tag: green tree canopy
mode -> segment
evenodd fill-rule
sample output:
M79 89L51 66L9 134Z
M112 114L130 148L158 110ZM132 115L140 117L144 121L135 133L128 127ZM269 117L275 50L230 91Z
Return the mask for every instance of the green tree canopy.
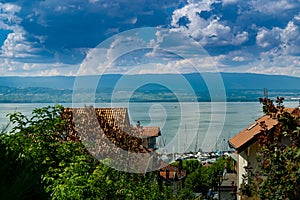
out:
M246 192L248 196L258 196L262 199L300 199L300 142L300 112L298 107L291 112L284 109L283 100L285 99L277 97L276 101L277 105L275 106L272 100L265 98L260 98L260 101L263 105L263 109L264 113L269 115L274 118L277 118L279 124L274 129L268 130L266 126L262 124L263 133L259 135L258 142L261 148L259 154L258 162L261 164L258 174L254 174L250 171L249 171L251 179L248 180L247 188ZM259 174L264 174L266 178L262 178Z
M14 125L12 130L2 132L0 136L0 157L1 161L0 172L0 199L132 199L170 199L174 198L173 194L171 189L163 184L159 184L154 173L142 174L130 174L112 169L105 165L106 160L100 162L90 155L81 142L75 141L65 141L63 138L65 122L61 116L62 106L57 105L34 109L30 118L18 112L13 113L9 115L10 122Z

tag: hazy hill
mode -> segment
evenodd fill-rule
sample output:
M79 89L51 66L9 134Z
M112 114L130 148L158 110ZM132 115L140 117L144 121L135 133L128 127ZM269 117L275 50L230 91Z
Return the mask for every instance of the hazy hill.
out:
M249 73L221 73L222 78L226 89L257 89L268 88L269 90L276 89L300 89L300 78L296 77L276 75L250 74ZM41 77L15 77L0 77L0 86L4 86L20 88L33 87L44 87L56 89L72 89L76 77L63 76ZM144 75L126 75L126 81L123 85L124 88L131 88L142 80L152 80L153 83L163 80L167 83L172 83L175 87L182 88L182 83L177 81L181 75L171 74L148 74ZM202 89L206 85L202 77L197 74L184 74L183 76L190 82L194 89ZM100 85L107 88L114 86L121 77L123 79L122 75L102 75ZM203 73L203 76L208 77L213 77L217 75L214 73ZM98 76L89 76L84 78L86 78L87 82L92 79L97 80Z
M189 95L186 91L187 87L187 83L191 85L193 91L197 94L198 101L210 101L210 94L208 91L207 83L211 89L215 87L220 88L220 74L214 73L204 73L200 75L198 74L158 74L128 75L124 76L120 75L102 75L100 81L98 76L73 77L60 76L46 77L0 77L0 102L72 102L72 91L75 83L77 88L91 88L98 83L96 99L97 102L109 101L113 90L120 92L119 96L120 100L124 99L128 91L134 91L131 101L177 101L176 96L173 92L180 92L186 95L186 102L191 99ZM221 73L222 78L225 88L227 101L256 101L259 97L263 96L263 89L267 87L270 97L282 96L288 99L295 99L300 98L300 78L296 77L272 75L241 73Z

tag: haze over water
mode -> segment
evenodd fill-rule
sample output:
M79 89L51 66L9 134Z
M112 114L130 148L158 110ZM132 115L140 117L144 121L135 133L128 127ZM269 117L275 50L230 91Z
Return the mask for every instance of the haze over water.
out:
M127 107L130 119L132 125L135 125L137 121L140 121L142 126L160 126L162 135L158 140L158 144L161 148L160 151L171 152L183 152L196 151L201 148L205 151L218 150L226 150L229 148L227 142L229 138L233 136L253 122L262 115L262 105L258 102L229 102L225 103L195 102L188 103L164 102L156 102L154 103L116 103L110 104L106 103L96 104L95 107ZM17 111L29 116L34 108L47 106L52 104L10 104L2 103L0 106L0 127L4 127L8 122L7 114ZM285 107L297 107L299 103L295 101L285 102ZM61 104L65 107L72 107L72 104ZM226 112L224 112L223 106L226 106ZM220 131L220 133L212 132L214 131ZM212 105L214 108L212 113ZM198 109L195 110L195 105Z

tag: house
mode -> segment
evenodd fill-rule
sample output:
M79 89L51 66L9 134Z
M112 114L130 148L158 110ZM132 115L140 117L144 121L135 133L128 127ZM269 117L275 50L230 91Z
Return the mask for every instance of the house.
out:
M156 169L158 164L157 159L153 156L152 152L157 148L156 143L156 138L161 135L159 127L138 127L131 126L127 108L94 108L90 106L89 107L79 108L64 108L61 117L66 121L61 138L66 141L69 140L82 142L90 153L98 160L103 160L108 158L113 162L112 166L116 169L123 170L130 172L135 172L144 173L147 171Z
M120 149L126 150L126 156L129 156L129 159L124 163L124 159L120 160L120 165L131 163L134 167L139 167L143 170L134 169L135 172L148 171L157 171L159 179L172 186L174 193L183 187L183 182L186 177L186 171L182 169L182 162L178 168L158 159L157 154L151 153L158 148L156 140L161 134L159 127L141 126L139 122L136 126L131 126L127 108L99 108L87 107L85 108L64 108L62 114L62 118L66 120L64 140L74 140L83 141L87 147L88 150L98 159L117 156L121 153ZM130 156L130 152L141 153L139 159L135 160ZM112 142L114 145L109 146Z
M134 127L132 128L132 132L134 132L134 134L142 138L143 142L143 146L145 146L148 150L153 151L158 149L158 147L156 139L157 137L161 136L160 128L158 127L145 127L142 126L138 127Z
M135 146L139 146L141 145L149 151L152 152L158 148L156 138L162 135L159 127L144 127L139 125L135 127L130 124L130 121L127 108L98 108L88 107L84 108L65 108L63 111L62 116L66 121L64 140L81 140L92 135L98 138L100 137L92 134L102 132L95 129L99 129L103 130L104 134L116 144L121 144L122 148L127 150ZM127 139L129 137L134 140L134 138L139 138L139 141L131 142ZM142 152L146 152L143 149Z
M187 175L186 170L185 171L182 167L182 160L179 160L179 165L180 166L176 167L165 162L161 160L160 161L160 168L158 172L159 178L161 180L166 182L167 184L172 186L173 192L175 194L176 194L178 190L182 189L184 186L184 181Z
M258 143L258 136L265 130L261 127L264 126L267 131L273 132L279 123L276 116L281 113L279 112L273 115L265 115L261 117L247 127L236 135L229 139L229 146L235 149L237 164L237 186L239 189L243 180L243 175L247 175L247 170L251 169L252 172L256 173L258 169L258 163L257 159L260 155L259 154L260 147ZM300 116L300 112L298 108L292 109L294 108L284 108L283 112L288 112L294 115ZM283 136L281 138L281 143L285 145L289 145L291 144L289 140ZM240 199L240 195L236 198Z

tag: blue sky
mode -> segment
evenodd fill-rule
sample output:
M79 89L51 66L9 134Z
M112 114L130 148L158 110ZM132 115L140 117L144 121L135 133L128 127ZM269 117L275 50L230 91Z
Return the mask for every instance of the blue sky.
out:
M154 0L150 1L144 0L133 1L127 0L46 0L16 1L12 0L0 2L0 76L17 75L21 76L62 75L76 75L82 62L90 51L102 42L114 35L134 28L151 27L161 27L173 32L182 34L195 40L208 52L219 71L230 72L244 72L287 75L300 77L300 4L299 0L265 1L251 0L247 1L239 0L225 0L221 1L213 0L200 1L188 0L184 1L178 0ZM175 68L183 63L181 59L173 59L169 62L164 62L163 65ZM151 52L145 52L141 58L146 59L145 55L150 55ZM122 70L115 70L114 73L122 73ZM210 72L208 64L205 68ZM134 54L135 58L140 56ZM156 45L161 45L158 41Z

